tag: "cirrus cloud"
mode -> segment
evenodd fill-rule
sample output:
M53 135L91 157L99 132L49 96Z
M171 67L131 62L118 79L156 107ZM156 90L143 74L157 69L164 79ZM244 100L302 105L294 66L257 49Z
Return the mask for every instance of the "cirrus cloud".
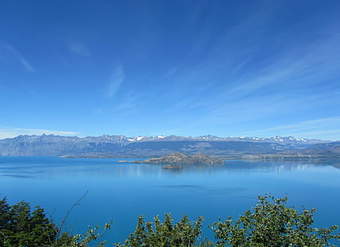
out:
M55 130L39 129L19 128L0 128L0 139L8 138L12 138L21 135L39 135L46 134L51 135L56 135L71 136L78 135L78 133L76 132L71 131Z

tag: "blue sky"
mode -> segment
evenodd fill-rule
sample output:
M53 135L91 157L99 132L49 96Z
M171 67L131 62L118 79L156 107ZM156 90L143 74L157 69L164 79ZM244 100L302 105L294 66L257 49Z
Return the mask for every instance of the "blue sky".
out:
M29 1L3 0L0 4L0 138L10 137L21 134L39 134L43 133L81 136L109 134L140 135L190 135L195 136L207 134L222 136L270 136L279 135L340 140L340 1L287 0L265 1L201 1L197 0L111 1L74 1L70 0L48 1L43 0Z

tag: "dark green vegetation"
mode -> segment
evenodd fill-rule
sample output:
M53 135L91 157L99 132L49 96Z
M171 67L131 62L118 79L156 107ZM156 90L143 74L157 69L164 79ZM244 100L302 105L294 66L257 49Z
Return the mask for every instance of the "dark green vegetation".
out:
M201 234L202 218L199 218L196 222L191 222L188 217L183 217L178 223L174 223L172 218L168 213L164 218L163 222L158 218L160 217L155 217L153 222L145 222L143 217L139 217L138 220L135 232L133 232L123 244L118 244L115 246L122 247L137 247L144 246L153 247L174 246L183 247L196 246L196 245ZM201 246L200 244L197 245Z
M292 208L286 207L287 198L275 199L271 197L260 197L255 209L247 211L237 220L228 219L223 222L218 222L214 224L214 230L217 240L217 246L253 246L260 247L269 246L276 247L287 246L311 246L315 247L328 246L333 246L328 242L332 239L339 239L339 235L332 235L338 226L333 226L329 228L313 228L313 215L316 210L304 210L300 212Z
M286 206L287 198L276 199L270 196L259 197L258 202L254 208L245 212L239 219L235 220L230 218L215 223L211 226L216 238L213 242L202 239L202 217L193 222L188 217L184 217L176 223L170 215L165 215L163 222L158 216L151 222L146 222L143 217L138 218L137 226L124 243L116 243L112 246L121 247L199 247L224 247L228 246L236 247L312 247L333 246L340 236L335 233L338 227L334 226L327 228L313 228L313 217L315 210L304 210L300 212ZM82 235L72 235L65 233L61 234L61 230L46 217L43 209L39 208L31 209L27 203L21 202L11 206L4 198L0 203L0 247L86 247L91 242L100 239L100 235L95 227ZM104 230L110 229L110 225L106 224ZM103 241L96 246L106 246Z
M69 243L73 238L65 233L59 237L60 231L46 216L43 209L36 207L33 211L30 207L28 203L20 202L14 205L10 206L5 199L0 200L0 247L30 247L53 246L62 242Z
M28 203L24 202L20 202L10 206L5 198L0 201L0 247L87 247L89 243L99 238L100 234L97 227L90 229L84 234L71 235L65 232L62 232L62 229L52 222L46 215L43 208L37 207L32 210ZM106 224L104 230L108 229L110 226ZM98 246L104 246L99 244Z

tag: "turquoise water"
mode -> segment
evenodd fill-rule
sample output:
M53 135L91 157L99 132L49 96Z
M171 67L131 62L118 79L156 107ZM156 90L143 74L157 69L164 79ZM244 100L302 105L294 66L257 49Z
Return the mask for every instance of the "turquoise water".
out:
M143 215L148 218L170 212L176 218L186 215L193 217L200 216L205 216L205 230L208 224L222 217L233 216L238 216L245 210L254 205L257 195L268 193L278 196L289 196L289 206L294 206L299 209L317 207L316 224L324 226L335 224L340 224L339 204L340 200L340 172L339 165L331 162L319 164L292 162L261 162L227 161L224 167L206 169L200 168L192 170L173 171L164 169L156 165L132 164L116 164L115 159L67 159L51 157L0 157L0 197L6 197L12 203L22 200L28 201L33 205L40 205L46 209L50 217L59 222L74 203L86 193L86 195L72 211L64 229L75 233L85 231L89 225L97 224L101 225L109 221L113 221L113 230L105 237L110 240L121 241L134 229L137 215ZM210 231L205 231L208 237Z

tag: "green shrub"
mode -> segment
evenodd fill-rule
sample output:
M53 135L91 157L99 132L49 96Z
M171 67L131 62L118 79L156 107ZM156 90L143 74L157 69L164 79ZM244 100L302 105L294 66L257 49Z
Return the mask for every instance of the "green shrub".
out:
M193 247L201 233L202 218L198 218L198 220L192 223L190 221L188 217L184 217L177 223L173 223L172 215L166 214L163 222L158 218L160 217L155 217L153 222L145 222L143 217L139 217L135 232L132 233L125 242L124 244L116 244L117 247Z
M213 225L213 229L216 235L217 243L217 247L227 246L240 247L265 247L269 246L274 247L315 247L332 246L329 241L340 237L333 234L337 227L332 225L330 228L314 228L313 225L314 222L313 217L315 210L304 210L300 213L293 208L286 207L287 198L276 199L271 196L262 196L253 210L248 210L238 220L234 221L230 218L222 222L218 222Z
M58 229L46 216L43 209L39 207L37 207L32 211L28 203L24 202L20 202L11 206L7 202L5 198L0 201L0 247L38 247L51 246L55 243L58 233ZM62 234L63 241L67 241L71 238L66 234Z
M146 222L142 216L138 218L136 229L127 239L124 243L117 243L113 246L120 247L212 247L321 247L331 246L332 241L338 240L340 236L335 234L337 227L333 226L326 228L313 228L313 219L315 210L304 210L300 212L286 206L287 198L276 199L270 196L260 197L254 209L246 211L238 220L229 219L214 223L211 227L215 234L217 242L201 241L202 217L193 222L188 217L184 217L176 223L168 213L162 222L158 216L151 222ZM71 235L67 233L61 233L61 229L51 222L46 216L43 209L36 207L33 211L25 201L10 206L4 198L0 203L0 247L87 247L102 236L97 227L91 228L84 234ZM104 225L104 231L110 229L110 224ZM96 246L105 246L103 241Z

